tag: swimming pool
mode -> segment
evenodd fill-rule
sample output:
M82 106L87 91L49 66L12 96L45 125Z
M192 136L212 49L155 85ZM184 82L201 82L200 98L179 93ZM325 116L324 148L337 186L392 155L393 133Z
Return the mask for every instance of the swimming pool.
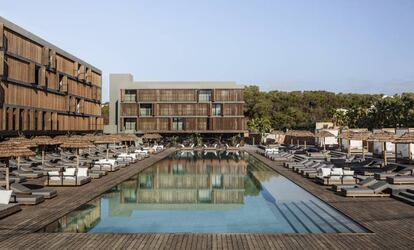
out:
M98 198L82 206L44 229L45 232L127 233L177 233L181 232L202 233L360 233L367 232L364 228L317 198L246 153L236 152L177 152L110 190Z

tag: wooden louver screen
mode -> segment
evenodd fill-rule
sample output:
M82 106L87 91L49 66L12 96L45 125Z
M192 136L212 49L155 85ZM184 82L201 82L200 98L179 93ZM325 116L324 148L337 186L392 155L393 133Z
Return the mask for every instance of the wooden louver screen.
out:
M4 69L5 59L4 52L2 51L0 51L0 75L4 75Z
M4 47L4 24L2 23L0 23L0 49Z

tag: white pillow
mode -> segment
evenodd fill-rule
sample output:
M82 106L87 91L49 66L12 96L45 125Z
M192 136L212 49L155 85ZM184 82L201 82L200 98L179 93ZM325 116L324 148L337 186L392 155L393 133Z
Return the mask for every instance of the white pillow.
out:
M63 174L65 176L71 176L75 175L75 173L76 169L74 168L67 168Z
M328 168L322 168L320 169L323 177L329 176L331 172L332 171Z
M348 176L353 176L354 175L354 171L352 170L343 170L343 175Z
M7 204L5 205L9 204L12 193L12 190L0 190L0 204Z
M59 176L60 175L58 171L52 171L48 172L50 174L48 175L55 176Z
M77 176L80 177L87 177L88 175L88 168L78 168Z
M332 168L331 173L331 175L343 175L343 169L341 168Z

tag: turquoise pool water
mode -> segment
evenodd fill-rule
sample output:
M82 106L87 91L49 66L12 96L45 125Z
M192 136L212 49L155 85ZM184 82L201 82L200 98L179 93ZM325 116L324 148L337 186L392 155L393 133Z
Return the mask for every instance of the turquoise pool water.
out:
M47 227L44 231L49 232L127 233L175 233L182 232L205 233L359 233L367 232L364 228L284 177L279 175L259 161L245 153L235 152L210 153L196 152L179 152L174 154L110 190L99 198L81 207Z

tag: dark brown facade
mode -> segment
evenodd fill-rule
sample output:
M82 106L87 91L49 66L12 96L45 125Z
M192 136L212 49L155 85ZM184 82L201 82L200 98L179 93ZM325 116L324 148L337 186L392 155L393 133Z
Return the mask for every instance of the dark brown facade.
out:
M0 135L13 135L21 133L28 134L54 134L72 132L88 132L101 131L103 127L100 105L101 101L101 71L12 23L0 17Z
M243 89L121 89L120 110L120 116L121 130L131 130L142 131L146 133L241 133L245 130L243 108Z

